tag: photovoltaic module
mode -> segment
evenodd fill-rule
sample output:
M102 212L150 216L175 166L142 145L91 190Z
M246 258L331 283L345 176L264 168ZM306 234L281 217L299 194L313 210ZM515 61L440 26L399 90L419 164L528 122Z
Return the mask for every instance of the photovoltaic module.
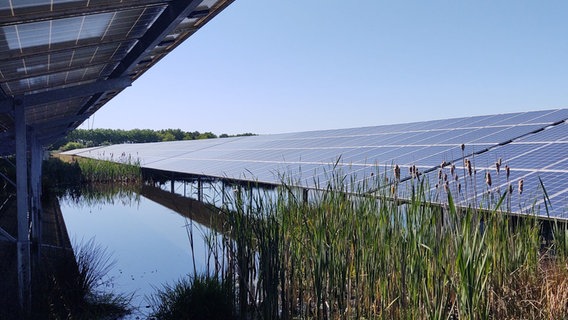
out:
M284 182L306 188L323 188L333 177L332 171L340 172L350 184L363 184L368 192L381 192L363 183L371 177L385 176L384 186L396 184L400 198L407 197L413 185L422 184L433 201L442 203L447 200L447 193L451 192L456 203L464 206L470 204L490 208L507 192L501 209L519 214L532 213L545 217L568 219L568 109L490 115L358 128L214 139L137 144L125 144L96 148L75 150L67 153L85 157L117 161L126 158L139 160L142 167L225 179L259 182L278 185Z

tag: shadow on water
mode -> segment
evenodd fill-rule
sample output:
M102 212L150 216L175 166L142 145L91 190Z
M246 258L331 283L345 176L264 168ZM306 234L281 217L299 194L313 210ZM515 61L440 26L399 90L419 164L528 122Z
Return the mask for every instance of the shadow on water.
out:
M219 209L192 199L168 192L156 187L138 184L86 184L82 186L72 185L49 192L43 198L42 237L41 245L33 245L34 264L33 269L35 274L32 289L33 310L32 317L44 319L73 318L122 318L132 311L129 305L133 293L120 293L110 292L112 278L106 276L115 262L105 248L97 244L93 239L72 245L61 210L60 200L78 207L95 207L107 205L138 205L142 196L191 220L213 231L221 231L224 221ZM0 319L19 319L16 244L1 238L0 246ZM15 197L2 197L3 206L0 212L0 227L9 234L16 235L16 206ZM191 268L187 266L188 274Z
M160 189L160 188L148 185L143 185L140 190L141 195L181 215L182 216L200 224L211 230L218 231L223 231L225 216L221 210L209 204Z
M113 264L110 257L103 248L99 247L93 240L75 246L75 251L73 250L60 209L59 202L56 197L46 197L42 202L43 209L42 226L42 237L41 244L33 243L32 248L32 305L30 315L30 319L65 319L69 318L92 319L109 317L118 318L129 313L129 299L127 295L106 292L100 288L105 285L99 281ZM19 312L18 297L16 244L8 241L0 241L0 307L0 319L18 319L23 318ZM0 225L8 232L15 232L14 225L16 205L13 199L7 206L0 218Z
M201 202L165 191L157 187L123 181L108 183L85 182L77 162L64 163L60 161L52 160L44 163L43 190L41 228L41 241L33 241L32 246L32 309L31 315L33 319L60 319L73 318L84 319L111 318L115 319L122 318L133 309L129 303L133 293L126 292L110 292L112 277L104 276L112 268L115 262L105 247L96 243L93 239L76 244L71 242L61 209L60 201L72 206L88 208L108 206L119 207L119 205L139 205L142 196L181 215L185 220L186 227L196 221L206 233L221 231L224 221L219 209ZM15 239L17 234L16 203L15 190L5 183L0 192L0 319L19 319L18 288L17 255ZM6 175L13 178L13 173L1 171ZM187 265L187 273L191 272L191 266ZM188 246L182 242L181 246Z

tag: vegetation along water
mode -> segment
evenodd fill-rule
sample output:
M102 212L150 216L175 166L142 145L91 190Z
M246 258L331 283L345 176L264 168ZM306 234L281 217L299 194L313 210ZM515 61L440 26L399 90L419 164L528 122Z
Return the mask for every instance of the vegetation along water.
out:
M378 173L363 185L354 183L337 171L332 171L329 185L321 186L306 202L301 190L292 187L293 183L284 181L281 187L250 193L247 185L235 185L223 198L214 201L223 217L223 226L205 234L210 259L204 272L188 266L189 277L156 289L151 317L158 319L171 319L190 316L248 319L559 319L568 317L568 230L565 224L552 221L551 237L543 237L542 223L529 212L524 219L512 218L501 212L512 190L507 190L492 208L479 208L473 205L457 207L450 189L446 190L448 202L441 206L430 201L423 181L417 180L406 191L409 197L406 202L397 201L397 180ZM102 180L118 182L133 181L130 169L123 171L127 178L120 178L89 163L83 168L95 168ZM217 307L192 308L205 297ZM365 192L369 189L382 191L372 196ZM84 181L96 181L87 174ZM71 166L81 166L78 161ZM223 310L221 315L212 313Z

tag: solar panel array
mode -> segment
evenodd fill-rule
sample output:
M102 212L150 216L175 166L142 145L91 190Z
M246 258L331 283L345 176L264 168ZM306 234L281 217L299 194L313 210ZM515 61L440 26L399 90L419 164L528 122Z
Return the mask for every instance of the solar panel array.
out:
M283 175L285 182L308 188L318 188L327 184L334 166L351 181L358 184L375 175L389 177L391 184L395 176L393 170L397 165L400 169L400 182L397 189L401 197L405 197L413 184L423 181L433 201L445 202L449 190L460 205L476 204L491 208L507 190L513 189L506 198L502 208L518 213L529 213L536 203L539 215L568 219L568 109L481 116L370 127L217 139L138 144L126 144L71 151L80 156L118 161L128 158L140 160L142 167L213 177L255 181L280 185ZM550 202L543 197L542 184ZM415 168L419 175L413 174L409 168ZM522 180L522 193L518 188Z
M25 109L26 124L43 145L48 145L79 125L106 103L134 81L229 5L234 0L186 0L180 1L158 0L0 0L0 155L15 154L15 132L14 111L16 107Z

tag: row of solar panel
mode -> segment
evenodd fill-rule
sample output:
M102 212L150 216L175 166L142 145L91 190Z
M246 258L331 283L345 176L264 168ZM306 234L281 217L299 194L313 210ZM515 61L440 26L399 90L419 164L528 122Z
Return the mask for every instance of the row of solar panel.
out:
M246 148L241 144L240 151L229 152L229 150L240 150L235 146L225 151L226 146L235 144L223 143L222 147L217 141L206 141L214 144L214 148L209 146L205 148L201 144L194 143L198 150L191 148L185 149L167 144L162 144L157 148L145 152L145 159L155 153L155 157L152 161L146 160L148 163L174 157L184 161L195 160L213 161L218 160L222 161L229 159L233 162L239 160L253 163L258 162L293 163L297 162L304 163L317 162L323 164L328 164L338 160L341 155L343 164L375 164L384 165L393 164L408 165L414 162L420 166L433 166L443 161L451 161L465 154L465 155L488 148L492 145L473 146L467 145L464 153L455 146L448 146L444 147L434 146L428 146L419 148L407 147L396 147L390 148L386 147L330 148L321 149L317 148L301 148L293 149L287 146L283 148ZM517 148L528 150L535 149L534 145L517 146ZM174 148L171 153L166 146ZM512 150L513 155L521 152ZM506 158L511 153L502 155ZM247 139L248 143L254 139Z
M447 190L454 190L460 203L464 205L475 202L481 202L504 192L523 179L525 191L523 196L518 193L511 193L508 203L515 204L515 211L526 211L528 205L521 202L522 198L534 200L534 194L540 185L539 177L543 179L551 201L561 203L548 211L559 218L568 215L566 205L568 177L568 125L565 121L568 116L568 109L559 110L476 117L423 122L399 125L296 133L262 136L161 143L138 145L134 144L113 146L97 149L85 150L79 155L117 160L121 156L128 156L140 160L144 167L225 178L252 180L278 184L282 176L287 182L309 187L324 185L334 178L331 172L334 165L356 182L368 181L370 177L385 175L392 178L395 164L402 168L401 179L404 183L399 192L408 188L413 182L409 168L415 165L422 174L422 179L428 182L430 195L443 201ZM443 162L455 164L456 172L447 182L438 180L438 169ZM473 166L472 175L465 173L464 159L472 160ZM490 173L494 179L490 185L486 182L485 173ZM496 138L485 143L479 143L483 137L492 136ZM505 165L511 169L508 178L503 178ZM413 138L426 143L409 144L408 140ZM500 160L503 169L498 173L495 164ZM468 124L472 130L458 128L460 124ZM396 128L397 132L390 132L384 127ZM516 125L512 119L526 123ZM462 140L454 137L460 131Z

